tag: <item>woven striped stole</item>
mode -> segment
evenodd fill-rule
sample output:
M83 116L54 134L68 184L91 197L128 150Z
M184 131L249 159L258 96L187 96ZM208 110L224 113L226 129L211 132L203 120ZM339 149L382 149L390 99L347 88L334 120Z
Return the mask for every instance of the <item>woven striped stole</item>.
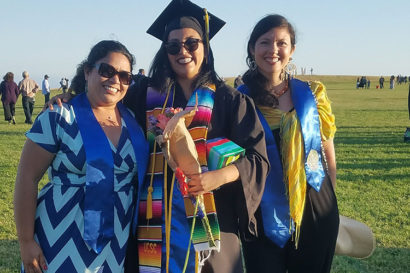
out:
M196 95L198 98L198 109L191 123L188 127L188 130L192 137L195 143L196 149L198 153L198 160L201 166L202 172L208 171L207 165L206 148L206 141L208 129L211 119L214 101L215 91L207 86L194 91L187 104L186 109L187 110L193 109L196 103ZM196 219L192 239L196 251L210 250L213 249L220 250L220 231L216 211L213 193L210 192L199 196L200 204L205 211L205 212L202 216L201 213L197 213L195 217ZM184 203L188 221L190 226L192 226L195 208L193 203L189 197L184 197Z
M141 273L148 272L165 272L165 267L168 266L168 258L164 259L161 254L167 255L168 247L163 246L163 235L170 232L164 232L165 225L163 213L164 207L163 202L167 203L167 196L163 194L165 191L164 176L165 160L162 152L155 142L155 136L152 132L148 132L147 136L150 146L150 155L149 166L140 198L140 203L138 213L138 242L139 270ZM195 143L198 154L199 161L203 171L207 171L206 144L206 139L209 125L211 118L214 100L214 90L208 87L204 87L194 91L186 106L186 110L191 109L195 106L196 96L198 96L198 109L188 129ZM197 214L193 237L193 242L196 251L207 250L211 249L208 242L208 237L212 236L216 245L212 248L219 250L220 242L220 234L213 194L209 193L203 195L202 199L204 204L207 217L212 235L206 232L201 220ZM161 93L153 89L149 88L147 92L147 108L146 115L148 120L149 116L157 117L166 107L172 107L174 95L172 91L167 94ZM188 198L183 198L189 228L192 225L194 208L192 201ZM148 191L152 191L152 218L147 217L147 206L150 202ZM175 253L172 255L179 258L182 263L186 253ZM176 272L183 270L170 265L170 272ZM184 249L189 246L184 244ZM189 232L185 236L189 237ZM170 221L172 226L175 224ZM152 183L152 189L149 188ZM167 265L163 264L164 260Z

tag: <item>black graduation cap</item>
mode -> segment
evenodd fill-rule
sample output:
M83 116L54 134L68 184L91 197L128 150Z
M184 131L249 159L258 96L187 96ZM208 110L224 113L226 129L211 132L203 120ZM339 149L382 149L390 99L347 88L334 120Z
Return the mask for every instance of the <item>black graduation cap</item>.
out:
M163 41L167 37L164 37L166 33L168 24L177 19L185 16L190 17L194 17L198 21L202 28L203 33L206 34L206 23L205 19L206 15L205 9L200 7L193 3L188 0L172 0L171 2L163 11L154 22L147 31L147 33ZM209 24L209 41L225 24L225 22L212 14L208 12Z

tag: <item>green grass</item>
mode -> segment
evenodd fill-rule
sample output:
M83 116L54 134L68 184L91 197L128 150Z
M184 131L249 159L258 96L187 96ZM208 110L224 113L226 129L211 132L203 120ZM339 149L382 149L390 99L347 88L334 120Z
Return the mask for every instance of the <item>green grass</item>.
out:
M371 227L376 236L377 248L370 258L360 260L348 257L336 256L333 263L332 272L338 273L369 272L408 272L410 261L410 143L403 143L404 129L410 125L407 108L408 85L397 86L394 91L387 89L375 90L377 77L371 78L372 88L368 90L355 90L356 76L305 76L304 79L319 79L326 85L336 119L337 130L335 144L338 167L338 178L336 191L340 213L361 221ZM0 203L0 272L19 272L19 251L13 218L13 206L12 202L16 170L24 140L24 132L30 128L25 123L20 99L17 105L17 126L7 125L3 118L3 109L0 110L0 166L1 170L0 181L0 193L2 197ZM39 93L36 104L35 114L39 113L43 104L44 97ZM233 79L228 78L227 82L232 83ZM46 183L44 178L40 184Z

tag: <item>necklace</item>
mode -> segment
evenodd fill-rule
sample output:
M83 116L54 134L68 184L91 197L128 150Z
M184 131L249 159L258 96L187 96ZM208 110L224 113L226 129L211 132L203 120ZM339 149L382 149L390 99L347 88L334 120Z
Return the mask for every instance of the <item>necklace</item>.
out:
M277 90L273 87L272 87L269 89L270 93L271 94L277 98L281 97L288 89L288 81L284 81L285 84L283 88L279 90Z
M115 112L111 114L106 114L108 113L101 114L101 112L96 112L98 111L94 112L96 118L99 124L103 127L108 127L119 126L119 122L115 119Z

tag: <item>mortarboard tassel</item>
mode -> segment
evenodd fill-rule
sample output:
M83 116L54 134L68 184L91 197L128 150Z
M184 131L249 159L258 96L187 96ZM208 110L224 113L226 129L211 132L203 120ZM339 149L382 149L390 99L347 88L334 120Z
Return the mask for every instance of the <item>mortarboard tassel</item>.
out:
M204 11L205 31L206 46L207 50L207 64L209 60L209 54L210 56L209 49L209 20L209 16L207 11L204 7Z

